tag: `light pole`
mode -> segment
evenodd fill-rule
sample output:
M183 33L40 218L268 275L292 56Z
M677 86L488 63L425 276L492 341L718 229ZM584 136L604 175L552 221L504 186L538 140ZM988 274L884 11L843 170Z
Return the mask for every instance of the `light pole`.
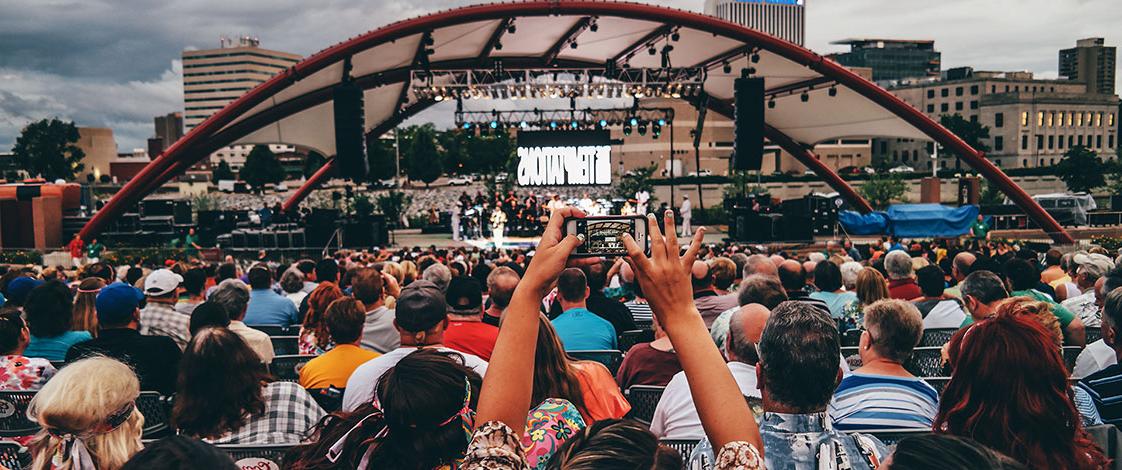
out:
M933 142L933 148L934 150L932 154L932 177L937 177L938 165L938 158L939 146L938 142Z

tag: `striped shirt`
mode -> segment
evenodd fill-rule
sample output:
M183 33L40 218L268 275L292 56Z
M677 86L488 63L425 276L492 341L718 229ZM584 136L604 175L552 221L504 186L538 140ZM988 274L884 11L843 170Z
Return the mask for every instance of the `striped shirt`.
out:
M653 315L650 306L647 302L640 303L633 300L623 304L627 307L631 314L634 322L638 324L651 324Z
M1079 382L1077 386L1088 392L1104 423L1117 425L1122 424L1122 365L1116 364L1086 377Z
M869 432L886 429L919 428L930 429L938 409L938 394L930 385L918 378L910 378L854 373L842 379L827 410L836 429L843 431L865 431Z

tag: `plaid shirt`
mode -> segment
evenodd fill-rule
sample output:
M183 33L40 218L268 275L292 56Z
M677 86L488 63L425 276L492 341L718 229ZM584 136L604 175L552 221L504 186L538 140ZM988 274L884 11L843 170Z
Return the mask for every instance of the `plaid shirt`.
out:
M326 414L309 393L297 383L289 382L274 382L265 386L263 392L266 402L266 410L263 415L250 417L246 424L236 431L228 434L219 439L206 440L213 444L273 444L302 442L307 436L307 432Z
M152 336L167 336L174 340L181 350L184 350L190 338L189 323L191 317L175 310L174 305L149 301L144 309L140 313L140 334Z

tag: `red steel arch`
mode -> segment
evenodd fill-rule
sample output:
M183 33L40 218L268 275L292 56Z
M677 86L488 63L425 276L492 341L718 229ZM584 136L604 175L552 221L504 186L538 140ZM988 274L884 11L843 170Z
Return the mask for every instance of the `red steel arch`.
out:
M985 177L994 183L1032 218L1057 242L1074 243L1072 237L1026 193L980 152L928 117L890 93L839 65L807 49L754 30L710 16L653 5L589 0L534 0L523 2L479 5L444 11L391 24L330 47L304 60L255 88L209 118L156 158L123 187L82 229L81 236L87 239L126 208L207 155L208 151L228 144L263 126L330 98L330 88L319 89L291 99L228 127L231 122L299 80L358 53L379 45L439 28L486 20L501 20L514 17L562 15L609 16L651 21L694 29L733 39L769 52L806 67L855 92L896 115L946 148L953 151ZM395 81L388 72L380 72L374 77L366 77L372 87L379 83L408 82L407 71ZM543 51L548 65L564 63L548 51ZM811 167L836 185L824 166Z

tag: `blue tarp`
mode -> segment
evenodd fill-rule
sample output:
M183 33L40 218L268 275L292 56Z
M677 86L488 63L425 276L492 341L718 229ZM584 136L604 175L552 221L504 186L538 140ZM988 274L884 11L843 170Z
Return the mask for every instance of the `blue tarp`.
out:
M949 207L936 204L899 204L890 206L886 212L875 212L864 215L854 211L843 211L838 214L838 221L849 234L864 235L891 234L898 237L929 238L942 237L955 237L968 233L970 227L977 217L980 209L976 206Z
M846 232L852 235L874 235L887 233L888 220L886 214L882 212L875 212L867 214L862 214L855 211L840 211L837 218L844 228Z
M887 211L891 229L893 235L899 237L956 237L966 234L979 214L979 208L973 205L969 205L956 208L934 204L899 204L890 206Z

